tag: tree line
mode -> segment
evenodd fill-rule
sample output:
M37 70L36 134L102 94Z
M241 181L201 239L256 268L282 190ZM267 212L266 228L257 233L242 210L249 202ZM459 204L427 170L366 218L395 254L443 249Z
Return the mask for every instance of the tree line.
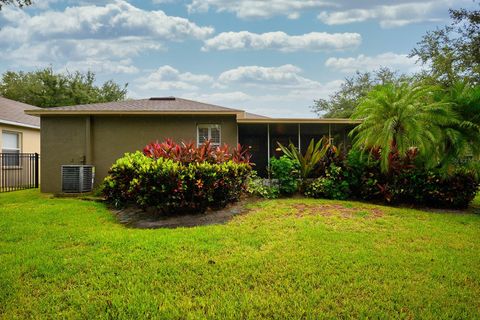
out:
M115 101L125 100L127 93L127 84L122 86L116 83L111 79L97 86L95 73L90 71L83 73L78 71L71 73L55 73L52 68L50 67L44 69L28 72L18 71L20 72L8 71L3 74L0 80L0 95L6 98L22 102L43 108Z

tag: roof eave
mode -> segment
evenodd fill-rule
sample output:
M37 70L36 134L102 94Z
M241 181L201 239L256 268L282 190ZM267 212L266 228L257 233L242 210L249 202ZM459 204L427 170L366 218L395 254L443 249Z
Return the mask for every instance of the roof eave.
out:
M12 121L1 119L0 118L0 123L15 126L24 127L34 129L40 129L40 126L37 126L23 123Z
M83 110L85 111L78 110L74 111L62 110L47 110L44 109L40 110L26 110L25 113L29 115L35 116L54 115L237 115L243 113L243 111L140 111L133 111L111 110L107 111L95 110Z
M343 119L337 118L325 118L321 119L309 118L268 118L266 119L238 119L237 122L243 124L273 124L277 123L310 124L358 124L362 123L362 120Z

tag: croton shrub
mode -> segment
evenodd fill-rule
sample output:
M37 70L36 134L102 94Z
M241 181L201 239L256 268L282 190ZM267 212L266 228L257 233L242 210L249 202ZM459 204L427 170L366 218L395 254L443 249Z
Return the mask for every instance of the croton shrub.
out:
M389 157L389 171L385 173L380 168L380 150L370 150L365 154L354 148L344 155L342 149L329 145L316 165L310 164L314 169L308 178L304 178L298 189L307 197L334 199L354 199L370 201L378 201L395 204L412 204L446 208L466 208L474 198L479 188L478 171L460 166L449 173L441 169L427 169L419 157L416 149L411 149L404 157L400 157L398 152L392 152ZM301 170L302 163L296 163L289 172L283 172L281 177L302 178L297 174ZM293 160L299 157L288 157ZM274 165L282 159L273 162Z
M424 170L412 169L402 173L395 177L391 183L392 187L392 202L406 203L414 203L432 207L453 208L467 208L476 195L479 187L479 182L474 173L470 171L460 168L447 175L437 170Z
M252 170L248 150L239 146L232 150L228 146L214 147L208 142L198 147L191 143L184 143L178 144L170 139L160 143L156 142L147 145L142 152L127 153L113 165L104 181L103 192L108 201L118 206L123 206L129 204L135 204L143 208L153 208L162 213L195 212L199 213L204 212L209 207L214 209L223 207L227 204L238 200L246 186L246 182Z
M351 150L348 155L345 165L350 184L352 196L358 199L367 200L377 200L389 203L397 203L424 205L432 207L453 208L467 208L478 192L480 182L476 171L467 168L459 167L449 173L439 168L428 169L424 167L417 157L416 151L412 149L405 157L401 158L395 153L391 157L389 173L381 173L379 162L379 155L374 152L362 157L359 151Z

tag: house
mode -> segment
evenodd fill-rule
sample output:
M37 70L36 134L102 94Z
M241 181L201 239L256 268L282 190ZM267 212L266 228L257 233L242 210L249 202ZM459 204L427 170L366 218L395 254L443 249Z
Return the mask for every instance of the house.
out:
M31 155L25 155L25 153L31 154L40 152L40 118L25 114L25 110L30 110L34 111L40 109L33 106L5 98L0 96L0 144L1 148L0 155L0 192L13 187L24 187L34 184L33 179L36 174L32 171L35 169L31 160Z
M171 138L177 141L195 141L198 145L209 139L214 145L228 144L235 147L237 143L250 146L257 172L264 174L270 157L279 154L277 142L286 144L290 141L304 149L312 138L330 137L337 143L347 143L349 130L358 122L347 119L280 119L257 115L240 110L173 97L160 97L147 99L105 103L101 103L42 109L27 110L27 114L41 117L41 152L42 156L41 169L43 180L41 187L42 192L61 193L61 166L72 164L92 164L95 168L95 185L101 183L113 163L126 152L140 150L149 142Z
M1 130L0 143L2 149L1 153L40 153L40 119L37 117L25 114L25 110L31 110L33 111L41 109L28 104L26 104L5 98L0 96L0 132Z

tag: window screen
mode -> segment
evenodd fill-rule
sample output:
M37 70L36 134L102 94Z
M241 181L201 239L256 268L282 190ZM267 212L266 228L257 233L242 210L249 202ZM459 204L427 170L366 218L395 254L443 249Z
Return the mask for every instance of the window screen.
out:
M209 139L209 129L206 127L199 127L198 130L198 144L202 144Z
M220 146L221 144L221 126L217 124L201 124L203 125L198 125L197 132L198 137L197 141L199 146L205 142L205 141L210 140L211 144L214 146Z
M20 156L19 158L20 150L20 134L12 132L2 132L2 153L4 154L2 157L3 162L2 165L5 166L20 166Z
M220 128L218 127L211 127L210 130L210 137L211 143L216 145L220 145Z

